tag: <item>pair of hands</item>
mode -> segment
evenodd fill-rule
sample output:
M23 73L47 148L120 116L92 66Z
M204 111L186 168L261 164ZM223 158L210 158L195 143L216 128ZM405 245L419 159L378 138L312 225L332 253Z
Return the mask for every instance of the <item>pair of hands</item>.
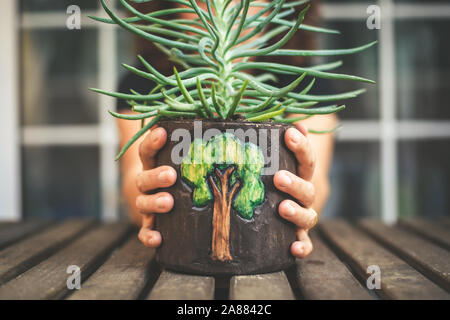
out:
M312 207L315 196L315 190L312 181L315 165L315 156L310 142L308 138L306 128L300 124L295 124L295 128L289 128L286 132L284 137L286 145L294 154L298 163L297 172L298 176L284 170L278 171L274 176L274 185L281 191L289 194L300 203L290 200L283 200L278 207L278 211L281 217L297 225L297 241L293 242L290 249L292 254L298 258L303 258L310 254L313 248L312 243L308 235L309 229L313 227L317 221L317 214ZM153 194L146 194L156 189L169 187L174 184L177 178L177 173L172 167L168 166L155 167L155 157L157 153L166 143L167 135L166 131L160 127L156 127L149 132L139 146L139 154L144 170L136 176L136 184L141 194L136 199L136 206L142 214L142 224L138 236L141 242L148 247L158 247L162 241L161 233L153 229L154 223L154 214L164 214L172 209L174 202L172 195L167 192L160 192Z

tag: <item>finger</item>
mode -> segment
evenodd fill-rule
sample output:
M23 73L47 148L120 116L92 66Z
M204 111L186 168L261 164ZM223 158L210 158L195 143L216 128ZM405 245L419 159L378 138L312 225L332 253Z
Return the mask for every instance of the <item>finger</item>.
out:
M314 172L315 166L315 158L313 150L309 140L308 139L305 134L304 134L295 128L289 128L285 134L285 142L287 146L294 154L297 160L298 164L298 168L297 172L300 177L306 180L311 180ZM302 131L306 130L302 125L301 129Z
M177 178L177 173L172 167L168 166L161 166L157 168L144 171L138 174L136 178L136 184L140 192L143 193L159 188L163 188L168 187L174 184Z
M143 165L143 169L146 170L150 169L154 167L154 158L157 152L163 147L166 142L167 138L167 134L165 129L158 127L153 129L147 134L142 142L139 147L139 154L141 161Z
M294 125L306 138L308 134L308 129L300 122L296 122L298 123L294 123Z
M151 215L145 215L142 221L142 226L138 234L139 239L145 246L153 248L157 247L161 244L162 240L160 232L151 229L153 226L154 222L154 215L150 214Z
M290 200L283 200L280 204L278 209L280 216L289 221L293 223L297 226L304 229L308 230L312 228L316 224L317 214L312 208L304 208L299 205L295 202Z
M297 237L298 241L293 242L291 246L291 253L297 258L304 258L308 256L312 251L313 249L313 245L308 235L307 231L303 229L299 229L297 232Z
M154 213L164 213L169 211L172 209L174 202L172 195L166 192L161 192L156 194L148 195L139 195L136 199L136 207L139 209L141 213L145 214Z
M288 171L284 170L279 170L274 176L274 185L281 191L285 192L289 194L299 201L304 207L309 208L313 204L315 196L315 192L314 185L310 182L303 179L295 175Z

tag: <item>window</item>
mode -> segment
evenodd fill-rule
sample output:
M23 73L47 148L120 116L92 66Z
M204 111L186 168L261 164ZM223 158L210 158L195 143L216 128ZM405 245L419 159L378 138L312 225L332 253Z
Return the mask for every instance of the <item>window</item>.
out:
M362 43L378 39L378 51L375 56L365 53L345 59L342 71L365 75L377 81L377 88L371 88L360 98L349 101L347 110L340 115L344 128L338 136L332 174L332 194L324 214L329 216L340 215L351 217L364 216L380 217L389 222L395 221L399 217L418 215L432 217L448 214L450 207L447 195L450 191L448 159L450 152L450 125L447 104L450 86L449 79L450 46L446 40L446 32L450 25L450 3L446 1L395 0L365 1L349 1L327 0L322 8L323 16L328 24L342 31L344 39L335 38L336 44L325 39L324 46L345 47L357 40ZM366 25L368 5L379 4L381 11L381 30L367 30Z
M11 137L4 148L5 155L0 162L0 172L3 178L0 199L0 218L51 216L98 216L108 220L119 218L119 182L118 165L114 160L118 141L114 121L105 110L115 106L114 99L88 92L87 87L97 87L115 91L121 72L120 62L134 62L135 54L131 37L119 28L94 22L86 18L88 14L105 16L96 0L4 0L0 14L2 40L8 43L2 53L2 70L1 81L5 105L9 109L0 120L2 136ZM450 27L450 5L449 1L389 0L370 1L348 0L322 0L321 9L325 25L343 31L341 36L321 36L322 48L346 48L378 40L378 46L369 51L355 55L342 57L344 64L338 71L376 79L377 85L337 82L333 90L340 92L362 86L368 90L365 94L346 103L348 108L340 114L343 128L338 135L332 173L332 194L323 215L353 217L366 216L379 217L387 221L410 215L444 215L450 212L449 196L450 192L450 110L447 106L450 99L450 46L446 32ZM73 4L80 6L83 18L81 30L66 30L67 7ZM374 4L381 7L381 30L371 30L366 27L367 7Z

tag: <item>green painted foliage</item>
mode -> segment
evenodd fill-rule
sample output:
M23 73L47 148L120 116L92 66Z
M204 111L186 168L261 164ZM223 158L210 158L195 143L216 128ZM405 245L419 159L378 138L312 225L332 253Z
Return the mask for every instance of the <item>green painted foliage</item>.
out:
M253 218L253 209L264 201L264 185L260 179L262 170L264 166L264 158L262 152L256 145L249 143L244 144L232 134L228 133L224 133L214 137L207 143L200 139L195 139L190 148L189 153L183 160L181 166L181 176L193 189L192 199L195 206L203 207L213 199L213 195L210 189L211 187L208 178L212 176L216 185L220 188L220 182L217 178L214 171L217 168L222 171L233 165L234 169L228 182L230 188L239 180L240 188L233 201L233 207L243 218L248 219Z
M102 23L114 24L155 44L177 67L172 75L163 75L143 57L138 57L146 69L142 70L123 64L125 68L143 78L154 82L154 88L142 94L133 90L129 93L110 92L99 89L91 89L96 92L128 101L133 110L142 114L133 116L110 112L115 117L128 120L140 120L157 116L157 120L171 118L233 119L238 115L251 122L274 121L278 123L292 123L291 113L311 116L341 111L346 106L338 104L321 106L320 104L353 98L365 91L359 90L335 94L313 95L308 94L316 78L375 83L362 77L332 71L342 65L342 61L306 67L268 62L258 62L251 58L261 56L338 56L358 53L373 46L375 42L353 48L318 50L300 50L283 48L298 30L339 35L339 31L303 24L304 19L309 7L308 0L293 1L277 0L263 2L252 0L233 1L229 0L206 0L206 9L199 6L198 0L165 0L176 3L178 7L147 13L138 12L127 0L118 0L123 9L132 15L124 19L111 9L111 1L99 0L109 18L90 17ZM296 75L297 79L285 87L280 88L274 85L276 75ZM120 152L119 157L147 130L140 130ZM181 19L179 13L190 13L197 16L193 19ZM299 12L296 20L290 21L287 17L294 13L297 7ZM262 70L267 73L258 76L252 76L251 70ZM311 78L309 84L302 85L305 77ZM130 0L136 3L143 3L151 0ZM300 106L307 101L314 104ZM258 10L252 15L251 8ZM272 41L278 36L280 40Z

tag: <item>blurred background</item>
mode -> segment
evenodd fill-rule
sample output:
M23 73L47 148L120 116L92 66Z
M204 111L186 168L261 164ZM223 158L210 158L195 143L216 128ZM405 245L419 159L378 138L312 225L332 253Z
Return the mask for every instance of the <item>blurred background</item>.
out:
M0 220L16 220L39 217L95 217L113 221L124 215L119 186L119 165L114 161L118 140L115 122L106 110L115 108L116 100L88 92L89 86L116 91L119 79L125 74L120 62L133 64L138 50L133 36L117 27L94 22L85 17L89 14L105 16L97 0L2 0L0 14L2 47L0 54L0 87L2 99L0 126L2 141L0 164ZM346 101L347 109L339 114L344 129L338 133L331 176L332 192L324 213L325 217L376 217L389 222L408 216L437 217L450 216L450 0L385 0L373 1L351 0L322 0L320 4L321 26L339 29L342 35L323 35L318 38L320 48L348 48L379 40L378 46L359 54L341 57L344 63L336 72L353 74L376 80L378 85L364 85L352 82L334 82L333 91L340 92L365 87L367 92L356 99ZM67 7L77 4L81 9L81 30L67 30ZM366 11L370 5L378 5L381 10L381 29L369 29L365 22L371 14Z

